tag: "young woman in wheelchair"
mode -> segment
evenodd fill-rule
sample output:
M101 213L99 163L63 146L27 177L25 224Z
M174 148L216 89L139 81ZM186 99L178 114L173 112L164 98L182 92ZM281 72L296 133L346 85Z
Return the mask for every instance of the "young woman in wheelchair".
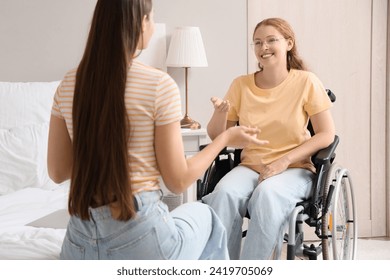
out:
M288 217L298 202L309 197L315 170L310 158L317 151L332 143L335 133L334 123L330 112L331 104L323 85L316 75L308 71L303 61L298 55L294 32L285 20L278 18L268 18L257 24L253 34L253 45L260 71L234 79L224 99L213 97L211 100L215 109L207 128L211 140L227 129L238 124L261 129L260 139L268 140L269 144L261 146L251 145L244 148L241 155L241 163L220 180L213 192L203 197L203 201L212 207L220 217L227 230L230 259L280 259L284 230ZM250 217L247 235L241 248L243 219L248 210ZM307 128L310 119L315 133L312 137Z

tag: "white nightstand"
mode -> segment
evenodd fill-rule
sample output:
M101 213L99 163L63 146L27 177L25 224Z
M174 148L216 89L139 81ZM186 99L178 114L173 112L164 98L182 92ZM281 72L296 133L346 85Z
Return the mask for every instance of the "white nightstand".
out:
M205 144L206 144L207 139L207 134L206 129L202 128L200 129L195 130L187 129L181 129L182 137L183 137L184 151L187 157L188 156L193 155L199 151L199 146Z

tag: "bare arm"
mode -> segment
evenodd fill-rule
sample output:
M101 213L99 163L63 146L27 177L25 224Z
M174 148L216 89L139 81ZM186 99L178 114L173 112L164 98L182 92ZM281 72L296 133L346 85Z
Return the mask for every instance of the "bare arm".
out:
M59 183L71 178L72 162L72 145L70 137L64 120L59 118L52 115L50 122L48 145L48 153L47 158L48 172L49 176L54 182Z
M236 125L236 122L228 121L227 118L228 112L230 108L230 104L229 101L220 99L221 98L212 97L211 100L214 106L214 111L212 117L209 122L207 127L207 131L209 136L212 140L214 139L223 132L227 129Z
M235 127L226 131L214 139L207 147L190 158L186 159L184 155L184 151L179 121L171 124L156 127L155 132L155 147L157 160L162 177L168 189L175 193L181 193L203 174L218 154L225 146L238 147L242 147L248 144L255 144L262 145L269 142L257 139L258 130L253 128L239 127Z
M169 189L173 192L179 193L183 191L201 176L221 150L228 145L234 147L242 147L252 143L262 145L269 142L257 140L258 129L252 128L240 127L234 128L220 135L217 139L201 152L187 160L184 155L184 150L179 121L171 124L162 126L157 126L155 132L155 145L157 161L164 181ZM64 120L51 115L49 134L48 155L48 170L50 178L56 183L60 183L70 178L72 169L72 143Z
M315 133L316 134L303 144L290 152L287 156L291 164L292 163L297 162L311 156L315 153L321 149L325 148L333 142L335 134L335 128L332 116L329 110L327 110L312 116L310 119Z
M327 110L314 115L310 118L315 134L315 135L301 145L292 150L292 151L283 157L276 161L266 166L258 166L257 171L259 171L261 176L260 180L263 180L267 178L280 173L287 169L290 164L303 160L306 158L311 156L315 153L321 149L325 148L333 142L335 134L335 128L332 116L329 110Z

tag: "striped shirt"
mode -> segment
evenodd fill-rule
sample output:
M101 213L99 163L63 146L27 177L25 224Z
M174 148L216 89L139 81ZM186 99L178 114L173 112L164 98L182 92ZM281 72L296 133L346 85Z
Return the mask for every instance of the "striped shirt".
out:
M181 117L181 107L180 94L177 86L173 79L166 73L152 67L145 65L138 61L134 60L128 72L125 93L125 103L130 124L130 129L128 143L129 173L131 181L131 185L134 192L160 189L159 183L160 173L157 164L154 146L154 127L180 121ZM58 88L55 94L52 110L52 115L65 120L70 137L73 138L72 117L72 108L76 74L76 70L72 70L67 73Z

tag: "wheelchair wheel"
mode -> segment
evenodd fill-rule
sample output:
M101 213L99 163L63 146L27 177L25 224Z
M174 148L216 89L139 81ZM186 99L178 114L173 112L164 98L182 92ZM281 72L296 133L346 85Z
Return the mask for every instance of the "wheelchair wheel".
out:
M356 211L354 195L352 186L352 182L347 170L334 163L329 170L326 182L323 191L324 198L328 201L329 207L327 213L323 214L322 219L322 247L323 259L346 260L355 259L357 244L357 226Z

